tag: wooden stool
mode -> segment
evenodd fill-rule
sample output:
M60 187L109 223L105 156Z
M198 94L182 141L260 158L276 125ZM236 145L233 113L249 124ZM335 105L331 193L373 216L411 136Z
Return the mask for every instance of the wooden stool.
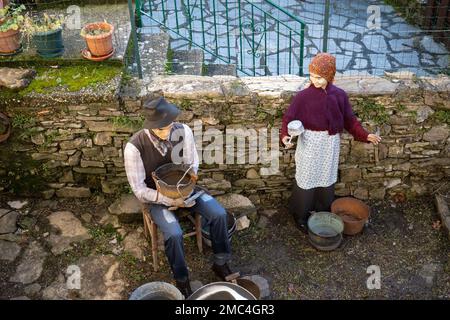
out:
M152 219L147 205L142 204L142 208L144 224L144 234L146 238L150 240L151 244L154 270L156 273L158 270L158 241L157 226ZM195 230L191 232L184 234L183 237L184 238L196 235L197 245L200 253L203 253L202 239L201 224L201 215L195 212L195 219L190 212L181 208L181 211L178 217L183 217L187 216L195 226Z

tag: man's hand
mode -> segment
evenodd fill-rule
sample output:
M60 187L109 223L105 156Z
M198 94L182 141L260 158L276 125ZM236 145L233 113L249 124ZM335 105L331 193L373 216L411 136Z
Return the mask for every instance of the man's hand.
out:
M375 134L369 134L367 138L367 141L371 142L372 144L376 145L381 141L381 137Z
M293 143L289 142L290 138L290 136L286 136L282 138L282 142L285 146L285 149L289 149L293 147L294 145Z
M195 200L189 201L191 202L185 203L185 202L183 198L180 198L174 199L164 196L161 195L160 197L161 197L159 202L164 205L170 208L168 209L171 210L176 210L179 208L189 208L195 205L196 204Z

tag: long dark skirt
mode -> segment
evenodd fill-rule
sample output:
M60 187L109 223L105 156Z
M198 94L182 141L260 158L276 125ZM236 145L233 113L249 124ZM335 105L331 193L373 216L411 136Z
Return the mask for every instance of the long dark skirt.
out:
M331 204L334 200L334 184L328 187L320 187L309 189L303 189L298 186L295 180L294 181L291 197L289 203L289 211L293 216L297 225L306 225L308 219L311 211L330 211Z

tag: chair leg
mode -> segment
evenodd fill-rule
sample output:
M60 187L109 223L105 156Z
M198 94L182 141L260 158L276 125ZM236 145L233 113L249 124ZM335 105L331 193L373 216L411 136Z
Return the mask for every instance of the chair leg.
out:
M147 223L146 214L145 210L144 212L143 210L143 217L144 231L144 235L147 240L149 239L149 230L148 232L149 227Z
M150 233L150 240L152 252L152 257L153 261L154 271L157 272L159 267L158 262L158 243L157 226L151 219L151 217L146 213L148 212L144 212L143 216L144 220L144 227L145 233L148 237L148 233Z
M151 223L150 234L151 232L152 253L154 269L155 272L159 271L158 270L159 265L158 264L158 242L157 225L153 222Z
M200 253L203 253L202 235L201 228L201 215L197 213L195 215L195 226L197 245Z

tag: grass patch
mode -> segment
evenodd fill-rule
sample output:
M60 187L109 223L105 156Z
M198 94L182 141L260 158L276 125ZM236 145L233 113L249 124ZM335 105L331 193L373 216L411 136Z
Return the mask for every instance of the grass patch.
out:
M389 115L387 112L385 106L371 99L362 99L357 101L358 110L356 114L360 117L362 121L373 121L378 125L382 125L387 123L389 119Z
M125 252L121 254L119 258L123 267L123 270L126 270L126 274L127 278L137 283L143 283L147 278L147 274L140 261L129 253Z
M135 129L140 128L142 127L145 120L145 118L141 115L137 119L126 117L128 116L116 116L109 119L109 120L114 126L119 127L126 127Z
M180 102L180 105L181 109L185 110L189 110L193 107L193 103L190 100L184 99Z
M202 67L201 74L202 76L206 76L208 73L208 65L207 65L204 63L202 63Z
M31 127L35 125L36 124L36 120L33 116L25 114L17 114L15 115L14 115L11 122L13 128L23 129Z
M174 54L174 50L169 47L167 51L167 55L166 57L167 61L165 62L164 69L166 74L172 74L174 73L173 66Z
M89 229L90 234L94 240L110 240L115 237L116 237L119 242L123 240L121 235L117 232L112 224L108 224L104 226L95 226Z
M433 120L434 120L441 123L446 123L444 124L450 125L450 111L448 110L437 110L432 116Z

